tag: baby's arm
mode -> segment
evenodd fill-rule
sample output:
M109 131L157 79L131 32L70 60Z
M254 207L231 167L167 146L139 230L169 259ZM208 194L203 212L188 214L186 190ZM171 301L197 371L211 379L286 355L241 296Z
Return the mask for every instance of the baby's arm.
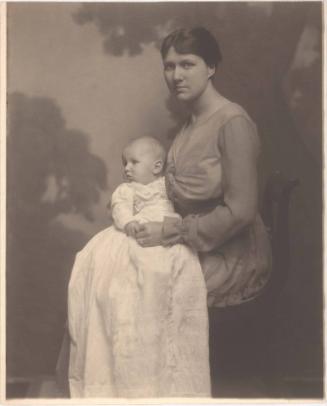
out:
M111 203L112 217L115 225L118 230L124 231L128 235L135 236L137 230L138 222L134 219L133 206L134 192L128 183L123 183L115 190L112 196Z

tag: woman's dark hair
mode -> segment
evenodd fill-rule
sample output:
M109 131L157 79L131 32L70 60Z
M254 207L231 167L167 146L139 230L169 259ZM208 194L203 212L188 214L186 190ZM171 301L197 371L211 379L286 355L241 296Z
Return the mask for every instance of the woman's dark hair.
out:
M200 56L206 63L209 67L216 67L222 59L222 57L218 42L210 32L205 27L195 27L190 29L184 28L178 29L167 36L163 41L161 48L161 54L164 59L171 47L175 48L175 51L181 54L194 54Z

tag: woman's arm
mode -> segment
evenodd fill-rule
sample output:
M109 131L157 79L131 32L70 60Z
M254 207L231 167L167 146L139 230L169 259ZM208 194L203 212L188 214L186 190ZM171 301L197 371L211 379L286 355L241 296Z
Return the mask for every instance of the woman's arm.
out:
M253 124L248 120L240 116L230 120L220 131L218 145L222 159L222 184L224 196L224 205L220 205L206 215L194 215L186 216L181 222L175 219L165 218L162 230L162 245L168 245L183 242L193 247L198 251L209 251L220 246L238 233L253 221L257 212L258 189L257 172L257 160L259 149L259 141Z
M246 118L239 116L228 121L221 130L218 139L218 146L222 159L222 184L224 196L224 205L220 205L206 215L190 215L182 219L166 217L163 223L149 223L142 225L140 230L136 235L137 241L143 246L149 246L162 245L167 246L182 243L189 245L198 251L206 252L217 248L241 231L254 220L257 212L258 188L257 160L259 151L259 142L254 125Z

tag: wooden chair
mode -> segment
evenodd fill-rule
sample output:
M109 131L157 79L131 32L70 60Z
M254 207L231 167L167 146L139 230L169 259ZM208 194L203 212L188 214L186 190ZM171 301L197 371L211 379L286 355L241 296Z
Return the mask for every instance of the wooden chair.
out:
M294 189L299 183L298 179L290 180L285 178L281 173L276 171L270 175L266 184L263 197L262 212L263 221L267 227L271 237L273 264L273 269L271 277L266 290L266 297L274 298L281 293L289 275L290 267L290 245L289 222L289 210L291 194Z

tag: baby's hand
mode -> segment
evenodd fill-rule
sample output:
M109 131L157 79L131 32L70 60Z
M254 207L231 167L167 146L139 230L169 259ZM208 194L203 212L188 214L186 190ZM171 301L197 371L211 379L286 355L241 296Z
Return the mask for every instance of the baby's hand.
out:
M136 234L140 229L140 224L136 221L132 221L125 225L125 226L124 230L127 236L129 236L135 238Z

